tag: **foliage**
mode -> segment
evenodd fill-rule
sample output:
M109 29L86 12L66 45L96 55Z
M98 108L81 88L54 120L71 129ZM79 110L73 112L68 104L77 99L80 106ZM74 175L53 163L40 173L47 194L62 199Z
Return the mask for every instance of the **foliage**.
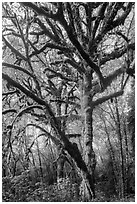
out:
M22 174L13 178L7 177L3 178L2 183L3 181L3 187L2 185L3 190L3 194L2 199L3 197L3 202L81 202L82 198L80 197L79 192L78 185L75 183L71 183L69 179L67 178L61 179L57 182L59 183L54 183L54 185L47 185L41 182L35 182L30 179L30 175L29 171L27 171ZM96 185L97 191L97 195L95 199L94 198L94 202L104 202L108 201L109 202L113 202L120 201L120 199L116 196L112 196L108 197L103 190L105 185L106 185L104 181L102 181ZM127 202L134 202L134 197L128 196L129 197L125 197L124 201Z
M23 201L25 202L29 196L30 193L34 191L35 186L31 180L30 180L29 176L30 176L28 172L26 171L20 175L13 178L8 177L4 177L3 180L3 201L10 202Z
M29 171L25 171L20 175L13 178L8 177L4 177L3 180L3 201L8 202L39 202L37 201L46 202L56 202L61 201L59 202L72 201L76 201L78 198L77 187L77 183L71 184L68 178L60 179L57 184L56 182L54 185L49 185L49 186L43 183L39 182L34 182L34 180L31 180L31 175Z

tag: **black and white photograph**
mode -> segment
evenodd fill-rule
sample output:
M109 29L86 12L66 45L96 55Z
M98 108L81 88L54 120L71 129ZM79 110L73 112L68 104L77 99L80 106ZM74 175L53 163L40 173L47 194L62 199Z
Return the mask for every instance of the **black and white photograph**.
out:
M28 1L10 2L1 2L2 8L2 140L2 166L2 202L135 202L135 2L100 2L84 2L66 2Z

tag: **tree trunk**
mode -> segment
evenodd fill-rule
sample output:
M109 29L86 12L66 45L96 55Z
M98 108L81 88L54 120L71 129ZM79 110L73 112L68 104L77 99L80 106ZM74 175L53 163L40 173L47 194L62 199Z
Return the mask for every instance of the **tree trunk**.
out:
M57 180L60 180L58 179L63 178L64 174L64 166L66 159L64 153L63 155L63 150L60 149L59 158L57 160Z
M40 176L42 182L43 180L43 175L42 164L40 152L38 141L39 140L36 140L37 144L36 142L37 146L37 150L38 156L39 164Z
M119 180L118 175L119 174L118 171L116 161L114 152L112 143L111 143L109 131L108 132L106 121L104 117L102 115L101 117L102 121L103 121L105 133L106 133L108 141L108 150L110 154L110 156L112 167L112 171L114 183L114 189L117 194L117 189L118 191L117 186L117 182L118 184L117 180Z
M93 109L91 101L92 103L92 96L90 93L92 86L92 75L91 71L88 71L84 77L84 99L83 103L84 113L84 150L83 154L84 160L86 164L89 174L89 180L88 180L83 177L83 180L81 185L84 187L82 187L82 191L81 193L84 201L87 201L93 199L90 197L95 197L94 176L94 172L96 164L95 154L93 150L93 144L92 146L93 140L93 136L92 121L92 117ZM88 183L88 181L90 184L90 189Z
M120 119L118 106L118 102L116 97L115 100L115 106L116 110L117 124L117 132L119 140L120 150L120 154L121 162L120 167L121 173L120 171L121 175L121 179L120 188L121 186L120 192L121 190L120 194L120 198L121 198L123 199L125 195L125 174L124 170L125 172L124 167L124 155L123 151L122 136L121 130Z
M127 120L125 117L123 120L124 122L123 127L124 135L125 149L125 193L127 193L128 185L128 166L130 161L129 157L129 153L128 140L127 124Z

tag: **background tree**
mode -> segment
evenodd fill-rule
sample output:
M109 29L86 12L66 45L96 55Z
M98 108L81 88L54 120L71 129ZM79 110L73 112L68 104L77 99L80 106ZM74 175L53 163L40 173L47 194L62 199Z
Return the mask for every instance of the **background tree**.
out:
M105 167L104 168L105 172L104 174L102 170L102 175L106 175L105 179L108 180L108 186L110 181L111 183L112 188L111 190L109 186L109 190L116 191L119 195L119 197L122 197L129 192L128 187L132 185L131 189L133 190L134 186L133 184L129 183L129 178L128 180L129 175L128 171L131 171L132 168L134 168L133 156L132 155L134 151L134 148L132 144L132 133L130 133L128 126L128 116L131 104L133 105L132 103L128 106L128 101L132 92L134 92L135 91L131 89L133 81L127 87L123 96L118 98L119 99L113 99L113 103L112 101L107 101L107 103L103 104L96 110L95 109L96 124L98 119L98 125L94 125L95 129L94 131L96 140L99 142L98 146L101 146L100 142L98 140L102 139L101 140L102 145L102 151L103 151L105 145L105 150L109 152L102 155L102 161ZM134 181L134 177L133 174L130 178L132 177ZM104 158L109 155L110 158ZM135 100L132 97L133 101Z
M51 139L59 149L63 149L73 160L81 172L81 194L84 201L89 200L95 197L94 180L94 172L96 164L95 154L93 150L93 111L95 107L109 100L122 95L130 75L134 78L134 71L135 67L134 60L134 51L135 47L134 40L134 3L114 2L111 3L107 2L103 3L97 2L81 3L39 3L24 2L20 3L3 3L3 81L4 96L3 103L9 109L4 109L3 114L10 114L11 119L10 124L6 125L6 134L9 141L7 147L11 149L13 136L13 129L18 119L24 114L28 114L39 119L44 123L42 125L35 124L34 126L39 129ZM82 120L83 126L81 131L82 153L76 143L72 142L67 132L67 123L70 117L74 120ZM116 83L116 90L108 89L112 83ZM117 68L114 64L116 60L119 62ZM11 101L14 105L11 109ZM51 132L48 131L50 126ZM9 99L12 95L12 100Z

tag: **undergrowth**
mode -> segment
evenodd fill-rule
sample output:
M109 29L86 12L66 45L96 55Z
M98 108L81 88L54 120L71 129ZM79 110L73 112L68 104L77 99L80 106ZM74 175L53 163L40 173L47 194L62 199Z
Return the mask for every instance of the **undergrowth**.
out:
M18 176L16 176L12 178L8 177L4 177L2 181L3 181L2 190L3 190L2 194L3 202L82 202L81 198L79 195L79 188L77 184L70 181L69 178L66 178L58 180L58 182L52 185L48 185L40 181L36 182L31 178L29 171L25 171L25 172ZM96 197L93 202L123 202L134 202L135 200L134 196L127 196L124 200L119 199L116 195L112 195L108 198L103 190L103 185L101 188L96 185Z

